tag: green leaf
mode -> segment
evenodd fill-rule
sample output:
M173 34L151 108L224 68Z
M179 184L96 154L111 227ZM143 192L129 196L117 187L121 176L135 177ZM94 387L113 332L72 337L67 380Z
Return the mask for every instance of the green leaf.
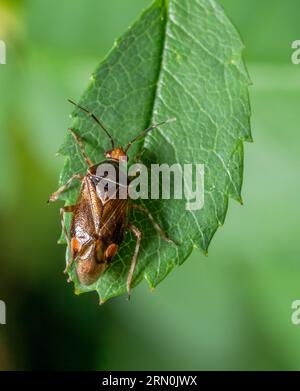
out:
M165 242L154 230L146 217L135 212L129 217L143 232L142 244L134 277L134 286L145 278L152 288L162 281L175 266L183 263L195 247L200 247L206 254L210 242L218 227L224 223L230 196L241 202L241 193L243 169L243 141L251 141L250 124L250 108L248 94L249 78L242 59L243 45L236 30L215 0L196 0L192 1L172 0L156 0L115 44L111 51L95 72L88 88L79 102L95 113L106 125L120 145L125 145L133 137L152 123L175 117L177 121L153 131L131 150L131 160L139 154L144 164L157 163L196 163L205 165L205 201L203 209L196 211L186 211L185 200L149 200L144 202L164 231L180 245L176 247ZM114 296L122 294L126 289L126 280L135 244L133 236L127 231L123 244L108 270L96 283L89 287L79 285L74 268L71 274L76 293L97 290L101 303ZM109 141L92 120L82 112L75 109L72 126L83 139L87 153L94 163L103 160L104 152L110 148ZM66 157L59 183L65 183L73 173L87 171L81 155L71 136L67 135L59 152ZM68 204L74 204L78 195L79 183L63 194L61 198Z

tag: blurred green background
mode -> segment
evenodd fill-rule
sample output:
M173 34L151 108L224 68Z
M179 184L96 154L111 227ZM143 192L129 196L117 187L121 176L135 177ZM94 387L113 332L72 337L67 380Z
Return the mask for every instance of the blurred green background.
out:
M207 258L196 251L184 265L174 270L152 294L145 282L135 290L130 304L122 296L99 308L96 293L76 297L62 274L65 247L55 244L60 232L59 205L46 206L47 197L56 187L62 159L54 157L69 124L68 112L72 111L65 98L78 99L88 84L90 74L117 38L148 4L150 0L52 0L0 1L0 38L7 43L7 65L0 65L0 229L0 298L7 303L7 326L0 326L0 369L63 369L214 370L300 370L300 328L291 323L291 305L294 299L300 299L299 182L299 146L300 66L291 65L291 42L300 38L299 22L300 0L221 0L223 6L241 33L246 46L245 57L253 84L250 91L253 111L252 124L255 143L245 145L244 207L231 200L225 227L218 231L213 241Z

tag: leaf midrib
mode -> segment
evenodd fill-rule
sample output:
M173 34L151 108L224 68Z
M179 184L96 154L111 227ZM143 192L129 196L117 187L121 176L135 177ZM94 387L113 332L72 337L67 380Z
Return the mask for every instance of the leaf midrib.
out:
M161 78L165 56L165 47L166 37L167 33L166 33L168 25L169 20L168 19L168 8L167 1L165 0L155 0L155 3L159 4L160 1L163 5L162 9L164 14L163 17L164 28L163 31L163 35L161 39L162 42L161 45L160 66L158 71L155 85L155 89L153 97L151 114L148 122L147 127L152 125L154 122L155 113L154 112L155 105L157 98L161 82ZM140 144L139 152L146 148L145 147L148 138L151 137L151 132L146 135L146 136ZM159 131L159 127L154 130Z

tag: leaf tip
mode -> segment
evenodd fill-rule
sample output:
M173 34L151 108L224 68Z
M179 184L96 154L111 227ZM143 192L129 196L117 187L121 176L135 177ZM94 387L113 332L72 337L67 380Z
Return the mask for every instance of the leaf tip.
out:
M150 276L148 276L150 275L146 273L145 272L144 277L148 284L151 292L153 292L155 288L155 285L152 280Z
M245 141L250 142L248 143L253 143L254 141L252 134L250 134Z

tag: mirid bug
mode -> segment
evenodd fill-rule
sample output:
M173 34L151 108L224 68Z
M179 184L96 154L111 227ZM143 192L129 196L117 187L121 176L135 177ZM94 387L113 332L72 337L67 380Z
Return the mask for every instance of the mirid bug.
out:
M144 137L147 133L161 125L174 121L174 119L151 125L128 143L126 147L116 146L114 140L105 126L94 114L85 108L70 100L68 101L91 117L107 135L113 148L105 153L106 161L94 165L87 155L80 137L75 133L74 129L69 129L82 154L88 168L85 175L75 174L63 185L51 195L48 202L55 202L59 195L67 189L73 180L79 180L81 185L76 205L66 206L60 209L61 223L66 240L70 250L70 257L65 270L65 274L75 261L76 271L80 283L87 286L93 284L106 270L122 243L126 230L131 230L136 238L136 244L127 278L127 287L128 297L130 297L133 274L136 266L142 237L141 231L131 223L129 218L130 210L135 208L145 213L155 229L168 243L175 244L164 232L147 209L141 205L135 204L129 199L107 198L100 197L96 187L103 177L97 177L97 169L102 163L118 164L119 160L127 156L127 152L134 142ZM64 217L65 213L73 213L70 229L70 239L67 230ZM120 184L116 183L117 189Z

